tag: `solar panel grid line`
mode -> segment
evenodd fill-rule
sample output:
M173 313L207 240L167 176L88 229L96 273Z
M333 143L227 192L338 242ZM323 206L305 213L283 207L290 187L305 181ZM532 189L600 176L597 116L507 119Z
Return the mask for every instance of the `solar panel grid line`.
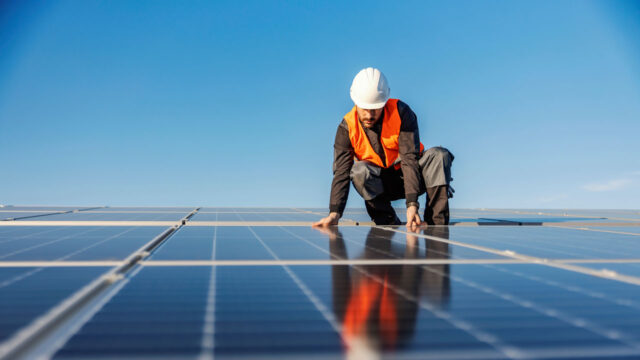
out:
M590 251L594 249L583 245L585 238L573 239L567 237L563 238L562 244L557 242L557 234L552 233L547 229L543 229L546 231L538 231L536 234L536 244L529 242L525 244L519 243L519 246L536 250L542 250L548 252L553 252L562 255L574 256L578 255L587 257L591 257ZM617 251L616 249L624 249L633 250L637 249L636 244L631 244L618 239L614 250L600 246L597 251L604 254L620 255L622 257L629 255L623 251ZM509 234L495 234L491 237L491 241L505 244L507 246L511 244L513 239ZM616 239L610 239L611 243ZM467 236L461 235L461 237L469 237ZM595 234L593 231L590 235Z
M455 327L469 334L479 341L489 345L498 351L498 353L512 359L522 358L519 350L502 342L501 340L494 336L478 329L464 320L452 318L451 314L446 314L432 305L424 303L418 299L393 285L387 283L382 279L368 272L362 268L356 265L351 267L371 278L382 285L387 286L400 295L424 308L437 317L448 322ZM300 239L307 242L313 246L333 257L333 254L301 237ZM336 323L338 330L342 337L342 326ZM343 341L348 344L349 340L343 337ZM257 237L257 234L253 234ZM263 245L266 246L263 241Z
M282 265L282 267L300 289L304 293L314 306L322 315L323 317L337 333L344 342L348 341L343 337L342 326L331 311L319 299L300 279L287 265ZM251 227L248 227L250 231L262 245L276 260L280 260L278 256L273 251Z
M452 319L451 315L442 313L440 310L430 305L424 304L410 294L408 294L400 289L388 284L378 277L369 273L356 265L351 267L367 276L372 278L379 283L389 287L395 292L414 302L418 303L419 306L424 307L438 317L450 323L455 327L468 333L478 340L490 345L508 358L519 358L519 351L512 347L502 343L499 339L494 336L474 328L472 325L465 321L457 319ZM334 256L332 254L314 244L309 243L331 256ZM299 239L306 241L303 237ZM385 254L387 255L394 256L393 254Z
M79 208L66 210L54 211L47 212L43 214L30 215L17 217L1 219L0 220L6 221L11 220L16 220L30 218L40 217L52 215L69 213L82 211L96 209L100 208L98 207L94 207L92 208ZM38 212L42 212L44 211L40 211Z
M0 255L0 260L16 254L17 254L44 246L73 238L79 235L82 235L91 232L100 230L98 228L94 228L92 229L88 229L79 233L71 235L61 237L47 242L41 243L25 248L11 252L6 254Z
M595 334L616 342L630 346L640 351L640 343L631 335L618 330L607 329L586 319L571 315L557 309L552 308L527 300L523 299L518 296L501 291L454 275L444 273L432 268L424 267L424 269L440 276L445 276L454 281L462 283L470 287L490 295L495 296L524 308L530 309L539 313L559 320L575 327L585 329Z
M19 236L12 236L11 238L4 240L0 240L0 244L19 240L35 236L56 231L60 231L64 229L65 228L60 227L59 228L55 228L41 231L42 232L30 233L25 235ZM14 228L13 227L12 232L17 232L21 230L21 228ZM3 233L4 236L7 233Z
M202 332L203 332L201 343L201 353L199 359L202 360L210 360L214 358L215 336L215 315L216 307L215 309L216 286L216 266L211 266L210 279L208 286L204 323ZM216 258L217 240L217 227L215 227L212 242L211 260ZM216 215L216 221L217 219L217 213Z
M15 276L0 282L0 288L3 288L22 280L38 272L43 270L45 268L35 268L37 269L32 269L32 270L25 273L19 274Z
M112 284L123 279L126 272L130 270L152 250L176 230L176 228L168 228L127 257L120 266L116 267L79 290L30 324L20 330L3 344L0 350L0 360L11 359L22 354L32 348L37 348L38 341L46 340L47 336L64 325L66 320L76 312L82 310L82 307L93 299Z
M39 217L54 215L59 214L63 214L73 212L71 211L63 211L59 212L53 212L42 214L32 215L28 215L16 217L12 217L1 219L1 221L12 221L22 219L32 218Z
M514 270L510 270L502 268L493 264L487 264L486 266L498 271L506 273L540 283L553 287L557 287L567 291L573 292L593 298L603 300L618 305L632 308L640 311L640 302L630 299L615 299L608 296L607 294L588 289L585 289L575 285L567 285L554 280L549 280L538 276L528 275L522 272Z
M91 243L91 244L85 247L72 252L64 256L57 259L56 260L56 261L60 261L65 260L78 254L79 254L106 242L113 239L120 237L120 236L133 231L136 228L130 228L99 241Z
M535 244L529 243L524 244L520 243L519 246L535 250L543 250L547 252L557 253L561 256L568 256L578 254L574 251L570 251L557 248L553 248L548 246L539 246ZM512 238L508 236L499 237L494 235L490 240L493 242L501 243L507 246L511 245ZM586 249L583 247L577 246L573 246L567 243L563 243L562 246L566 248L567 247L572 247L575 249ZM601 251L614 253L615 254L619 254L619 253L601 249ZM545 240L540 235L535 239L540 240ZM512 250L506 249L502 251L510 251ZM554 245L559 246L556 244L549 244Z
M44 236L26 237L21 240L31 239L20 248L20 244L14 244L3 260L8 261L62 261L76 257L80 260L94 259L99 260L110 260L124 258L139 243L149 236L156 235L156 228L133 227L129 228L110 227L90 228L85 227L78 229L62 227L68 231L57 236L51 233ZM22 227L27 231L32 229L29 227ZM50 241L51 238L61 241ZM0 245L1 250L6 243ZM44 232L35 232L40 235Z
M577 230L586 231L602 232L607 233L620 234L625 235L640 236L640 233L627 232L610 230L598 229L583 227L577 227L558 225L550 225L550 227L555 227L560 228Z
M635 285L640 285L640 277L637 277L604 271L600 271L587 268L566 263L560 263L553 260L518 254L508 251L501 251L485 247L474 245L464 243L422 234L415 234L416 236L439 241L451 244L464 246L478 250L500 254L517 259L524 260L529 262L581 273L607 279L623 282ZM390 229L393 231L408 234L413 234L408 232L386 227L378 227L384 229Z
M108 285L101 293L96 295L93 299L88 299L86 304L69 315L55 332L29 348L16 359L50 359L57 351L61 349L68 340L80 330L83 325L87 322L99 311L128 283L130 278L135 275L140 271L141 267L134 269L124 277ZM1 355L0 359L4 360Z

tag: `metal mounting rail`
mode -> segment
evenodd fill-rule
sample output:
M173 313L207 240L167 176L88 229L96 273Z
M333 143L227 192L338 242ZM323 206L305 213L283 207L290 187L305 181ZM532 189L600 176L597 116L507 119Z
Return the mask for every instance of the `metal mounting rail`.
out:
M180 220L181 224L181 225L185 225L187 221L201 209L201 207L198 207L196 208L183 218Z
M40 344L49 341L59 331L65 327L66 323L78 313L84 311L86 307L95 302L98 297L125 277L126 273L147 256L180 227L176 225L167 229L126 258L121 265L104 274L84 287L16 333L0 346L0 360L10 359L31 358L28 354Z

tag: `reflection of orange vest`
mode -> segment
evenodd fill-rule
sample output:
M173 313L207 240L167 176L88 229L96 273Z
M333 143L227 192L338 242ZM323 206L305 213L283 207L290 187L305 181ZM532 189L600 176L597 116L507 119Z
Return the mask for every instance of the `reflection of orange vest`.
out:
M379 327L380 339L385 347L392 348L395 346L398 330L398 326L397 311L394 297L390 292L387 276L385 276L384 283L365 278L358 284L354 292L350 297L346 311L343 326L343 335L347 341L347 347L350 340L360 335L366 335L367 327L367 323L372 319L377 319ZM379 308L374 309L377 303Z
M365 160L370 162L383 168L388 168L395 162L398 157L399 152L398 137L400 132L401 120L397 107L398 99L389 99L384 108L384 116L382 120L382 127L380 139L386 159L385 165L379 155L374 151L360 122L357 117L357 112L355 106L344 118L348 126L349 132L349 138L354 149L355 155L358 160ZM420 145L420 153L425 149L422 142Z

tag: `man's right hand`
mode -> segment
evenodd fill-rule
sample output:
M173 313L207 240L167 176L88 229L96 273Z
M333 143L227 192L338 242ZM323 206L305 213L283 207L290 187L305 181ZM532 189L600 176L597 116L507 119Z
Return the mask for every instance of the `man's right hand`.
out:
M337 212L331 212L328 216L324 218L319 221L312 224L312 227L327 227L333 225L337 225L339 220L340 216Z

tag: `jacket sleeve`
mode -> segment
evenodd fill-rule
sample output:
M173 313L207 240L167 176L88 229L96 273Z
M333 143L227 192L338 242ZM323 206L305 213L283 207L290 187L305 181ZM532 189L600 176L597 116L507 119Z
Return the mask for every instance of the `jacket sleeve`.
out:
M348 124L343 120L338 127L334 143L333 179L331 187L330 202L330 212L338 212L341 217L345 208L350 188L350 173L353 163L354 151L349 138L348 129Z
M401 166L404 179L405 195L407 204L411 202L417 202L420 191L420 180L418 160L420 155L420 143L417 117L407 104L400 101L398 103L398 111L401 118L401 127L398 140L399 144L399 153L401 160Z

